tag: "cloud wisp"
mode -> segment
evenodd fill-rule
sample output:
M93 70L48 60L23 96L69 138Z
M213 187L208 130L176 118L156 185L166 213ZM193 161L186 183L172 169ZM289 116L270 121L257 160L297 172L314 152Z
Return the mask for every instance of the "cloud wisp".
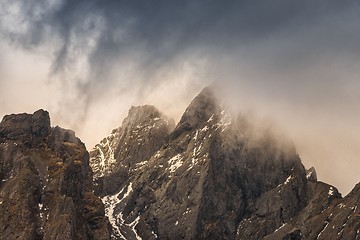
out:
M335 1L290 1L286 0L264 1L234 1L196 0L175 1L63 0L3 0L0 4L0 89L1 115L13 112L32 111L41 107L49 109L52 113L54 122L76 130L90 147L113 128L118 126L131 105L154 104L166 113L178 119L185 107L204 86L215 83L228 89L240 109L254 109L262 114L273 116L292 136L305 163L315 165L323 179L340 186L346 192L359 180L354 169L360 169L356 151L360 138L353 133L359 132L360 112L358 108L360 101L360 84L358 80L360 65L360 26L359 19L360 2L355 0ZM330 167L331 163L352 179L347 180Z

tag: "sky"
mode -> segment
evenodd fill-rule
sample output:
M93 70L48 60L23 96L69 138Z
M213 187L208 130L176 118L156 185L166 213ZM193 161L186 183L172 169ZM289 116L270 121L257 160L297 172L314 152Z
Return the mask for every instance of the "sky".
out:
M182 1L162 0L144 1L98 0L1 0L0 5L0 117L10 113L29 112L42 108L50 111L52 124L75 130L78 135L90 149L113 129L119 126L132 105L152 104L177 121L188 104L204 86L215 84L228 90L233 102L241 111L252 112L261 117L270 119L292 138L306 168L315 166L319 179L334 185L344 194L348 193L359 180L360 162L360 80L360 1L311 0L252 0L224 1L212 0L186 0Z

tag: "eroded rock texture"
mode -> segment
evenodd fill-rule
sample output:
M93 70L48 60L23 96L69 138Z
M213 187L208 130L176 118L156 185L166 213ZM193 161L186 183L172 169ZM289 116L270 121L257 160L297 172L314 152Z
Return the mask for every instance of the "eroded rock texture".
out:
M5 116L0 124L0 238L8 240L15 239L106 239L110 239L111 228L108 220L104 213L104 206L100 199L93 194L92 172L89 166L89 156L83 143L75 136L74 132L56 127L51 129L49 113L40 109L33 114L16 114Z

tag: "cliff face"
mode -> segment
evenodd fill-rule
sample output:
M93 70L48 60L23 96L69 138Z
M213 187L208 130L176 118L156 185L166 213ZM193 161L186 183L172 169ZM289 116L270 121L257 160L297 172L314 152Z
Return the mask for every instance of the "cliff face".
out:
M343 199L334 187L317 181L315 169L306 171L292 144L280 140L270 131L257 131L245 116L232 114L222 107L210 89L206 87L191 103L172 132L167 118L148 106L131 109L128 117L119 128L97 145L91 153L91 166L98 172L95 178L101 186L98 192L106 206L106 212L113 226L113 239L317 239L355 239L359 235L358 214L357 209L359 193L353 193ZM107 160L112 163L111 168L107 164ZM157 120L159 125L153 125Z
M106 212L114 229L113 234L113 238L136 238L137 234L134 228L138 219L138 215L128 213L124 216L122 213L124 206L120 206L118 203L129 197L133 190L132 188L133 180L143 173L144 167L152 156L167 142L170 133L174 126L174 121L163 115L154 106L143 106L141 107L133 107L129 110L129 114L120 127L112 131L111 135L104 139L90 152L91 158L91 165L94 170L94 180L96 184L96 193L101 196L106 207ZM136 196L130 201L137 201ZM144 196L145 199L150 196Z
M122 188L125 182L134 175L141 171L142 164L150 158L154 153L160 149L167 140L170 132L174 127L174 121L160 113L155 107L146 105L141 107L132 107L129 111L128 117L124 119L121 127L114 129L110 135L102 140L90 153L91 159L91 163L94 173L94 179L96 186L96 192L101 196L111 194L116 192Z
M109 223L104 214L104 206L100 199L93 194L92 172L89 166L89 156L83 143L75 136L74 132L57 127L51 128L49 115L46 111L40 110L32 114L21 114L5 116L0 124L0 233L1 239L109 239L111 230Z
M360 239L360 211L358 208L360 201L359 183L346 197L342 198L335 188L327 184L320 182L308 182L308 193L309 199L307 205L293 218L285 222L274 232L269 234L265 239L342 239Z

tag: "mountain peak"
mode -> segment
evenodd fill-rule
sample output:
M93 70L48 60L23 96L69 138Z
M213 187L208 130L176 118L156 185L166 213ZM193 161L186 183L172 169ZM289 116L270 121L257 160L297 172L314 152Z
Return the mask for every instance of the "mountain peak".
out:
M184 122L184 121L188 120L189 117L195 117L192 121L197 121L201 122L209 119L211 115L215 113L221 109L221 107L218 101L212 88L210 87L206 87L195 97L186 110L180 122Z
M46 111L41 109L31 114L24 113L18 114L13 114L4 116L4 117L0 124L0 137L3 137L7 139L14 139L23 141L27 141L32 138L37 137L43 137L49 134L51 128L50 124L50 120L49 113Z
M206 87L196 96L187 108L181 118L177 126L172 135L175 137L180 134L184 131L190 131L202 125L207 121L214 115L219 115L222 109L212 87Z
M124 120L122 124L122 127L128 126L129 127L133 127L135 126L142 125L149 122L160 119L165 119L170 122L174 125L174 120L169 118L161 113L157 108L151 105L145 105L141 106L132 106L129 111L127 116Z
M157 117L162 114L160 112L155 106L151 105L143 105L141 106L132 106L129 111L129 116L135 116L144 118L147 117L152 119Z
M353 196L351 195L358 196L359 196L360 199L360 182L355 185L355 186L348 195L349 196Z
M121 126L113 130L111 134L94 147L90 154L92 157L91 162L94 172L95 179L102 177L107 177L116 172L120 166L124 166L129 169L135 168L138 163L149 158L153 154L160 148L167 137L174 128L174 120L164 115L155 107L151 105L146 105L142 106L132 106L127 116L122 123Z

